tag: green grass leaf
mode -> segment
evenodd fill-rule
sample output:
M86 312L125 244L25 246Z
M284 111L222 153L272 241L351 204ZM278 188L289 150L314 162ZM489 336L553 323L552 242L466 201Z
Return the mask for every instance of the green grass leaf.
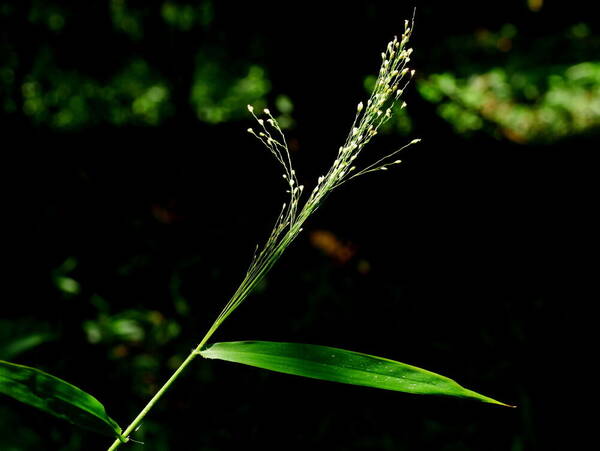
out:
M21 402L28 404L81 427L125 440L121 435L121 428L107 415L104 407L96 398L67 382L37 369L0 360L0 393L7 395Z
M284 373L324 380L417 394L441 395L472 399L505 406L513 407L463 387L451 379L423 369L392 360L331 347L294 343L255 341L214 343L199 352L204 358L224 360Z

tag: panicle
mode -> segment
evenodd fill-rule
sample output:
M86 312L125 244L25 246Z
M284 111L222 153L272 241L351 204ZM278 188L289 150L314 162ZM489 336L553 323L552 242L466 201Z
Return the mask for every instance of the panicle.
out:
M271 234L262 250L258 252L249 269L247 277L251 279L262 272L300 232L304 222L317 208L329 192L352 178L375 171L387 171L389 166L399 164L401 160L392 158L396 153L410 145L418 143L421 139L414 139L404 146L362 169L356 164L365 145L378 133L378 129L392 117L397 103L416 71L407 67L414 49L405 47L412 32L412 23L406 19L401 37L394 36L381 54L381 66L371 94L365 102L361 101L357 104L354 121L343 145L339 147L337 156L329 170L318 178L307 199L301 203L305 185L300 184L292 165L291 157L285 137L277 121L268 108L261 109L267 117L263 119L257 116L252 105L247 105L248 110L261 127L258 131L248 127L247 131L258 139L271 152L283 169L283 174L289 199L283 206ZM402 100L398 108L405 108L407 103ZM404 79L407 74L411 76Z

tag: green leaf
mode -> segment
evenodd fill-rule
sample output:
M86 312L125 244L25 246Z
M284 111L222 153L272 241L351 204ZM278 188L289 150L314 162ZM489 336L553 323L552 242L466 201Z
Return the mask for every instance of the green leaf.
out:
M0 360L0 392L22 402L38 408L55 416L68 421L76 425L110 436L115 436L124 441L126 440L121 436L121 428L107 415L104 407L96 398L63 380L37 369Z
M279 372L324 380L417 394L442 395L466 398L512 407L463 387L451 379L423 369L395 361L374 356L331 347L294 343L255 341L214 343L199 352L204 358L225 360Z

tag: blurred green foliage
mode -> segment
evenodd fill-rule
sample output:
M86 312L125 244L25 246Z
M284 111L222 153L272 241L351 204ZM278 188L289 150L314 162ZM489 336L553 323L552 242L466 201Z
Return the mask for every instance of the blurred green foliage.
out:
M101 343L108 344L138 345L143 342L159 346L163 345L179 335L180 329L178 323L166 319L159 311L135 310L127 310L115 315L100 313L97 319L85 321L83 327L90 343L95 344ZM123 356L127 349L122 347L113 350L114 356ZM98 303L98 300L92 302Z
M258 108L266 108L265 95L270 91L270 84L266 76L264 69L256 65L249 66L245 75L237 76L232 76L229 71L220 66L217 59L210 60L199 54L197 59L190 99L195 108L196 114L199 119L212 124L241 119L246 117L245 105L254 104Z
M196 24L205 30L209 27L214 18L214 9L211 1L188 3L180 4L168 1L162 4L161 12L163 18L167 24L181 31L190 31Z
M460 47L461 59L466 62L455 71L429 74L418 81L418 89L423 98L437 105L438 114L452 125L457 133L468 135L481 131L522 144L534 144L551 143L563 138L587 134L600 130L600 61L596 60L568 64L569 60L577 60L584 56L597 58L600 47L600 39L592 34L589 26L583 22L567 28L560 38L555 37L536 40L532 45L519 38L519 30L513 24L506 24L496 33L483 29L478 30L473 36L450 40L449 47L458 53ZM567 46L566 53L555 54L561 37L561 44ZM503 66L495 66L501 61L505 62Z
M133 123L156 125L170 113L171 106L168 104L169 90L165 82L150 69L147 62L138 59L131 62L106 83L102 84L90 77L85 76L75 71L65 71L58 68L54 62L50 50L46 48L42 50L31 72L25 76L22 86L23 112L38 124L44 124L60 129L76 128L106 123L114 125Z
M586 62L564 68L559 72L542 74L538 71L511 73L502 68L495 68L486 73L473 75L466 79L457 79L452 73L436 74L419 83L419 91L427 100L439 104L438 111L441 116L453 125L458 133L465 134L483 129L488 124L487 130L492 133L500 133L507 138L519 143L534 143L553 142L561 138L588 133L600 128L600 62Z
M144 32L142 23L144 14L144 10L134 7L130 7L130 1L126 0L109 0L111 17L114 28L118 31L124 33L134 40L138 40L142 39Z
M30 318L21 318L17 320L0 319L0 360L10 360L29 350L33 349L56 338L57 334L48 323Z
M3 60L0 69L3 112L10 114L24 113L33 123L59 129L74 129L102 124L122 126L128 124L158 126L182 108L173 97L173 89L188 88L188 101L198 120L211 124L245 119L245 105L251 103L264 108L272 86L266 68L256 61L233 59L221 48L204 44L206 34L215 32L214 23L217 10L212 1L192 2L164 1L145 4L124 0L108 0L108 12L111 22L101 29L98 39L106 39L112 33L122 34L138 46L154 41L154 35L170 36L170 40L193 39L197 44L189 56L194 62L187 77L188 87L179 86L182 78L164 67L165 62L133 50L122 63L99 79L71 62L66 69L50 45L39 43L30 64L26 63L10 38L1 42ZM471 34L450 36L432 51L432 60L419 70L418 89L423 98L437 105L437 113L452 125L456 132L468 136L480 131L520 143L542 143L596 131L600 122L598 63L599 40L588 23L580 22L566 27L560 35L539 37L531 41L518 25L506 23L494 31L481 27ZM71 36L75 13L66 3L35 0L26 10L26 22L21 25L43 30L37 32L49 36ZM414 126L407 111L397 108L394 122L386 125L386 131L409 134ZM19 20L19 9L3 2L0 11L5 20ZM288 111L281 119L284 129L295 123ZM437 61L454 60L436 71ZM533 11L539 11L544 4L527 5ZM372 76L367 76L365 85L372 83Z
M122 65L104 73L102 79L79 67L75 60L63 65L56 56L56 48L42 42L35 46L33 59L18 57L17 42L7 38L0 43L3 59L0 72L1 98L4 112L11 114L23 113L35 124L65 130L106 124L120 126L129 124L155 126L174 114L175 106L171 95L172 87L177 81L164 76L159 68L149 60L156 60L151 51L146 58L135 51L125 57ZM162 18L161 33L175 32L196 35L197 44L193 54L185 56L196 60L189 88L189 101L196 112L197 119L212 124L241 119L246 104L266 105L265 96L270 92L270 85L265 68L255 63L237 62L234 71L227 67L227 55L220 53L210 56L211 52L202 46L202 33L207 32L215 16L211 1L196 3L161 2L146 5L125 0L108 0L111 26L103 26L95 39L108 41L111 33L122 33L133 43L141 43L149 37L143 30L151 23L156 34L156 17ZM52 39L72 36L75 16L67 4L50 3L35 0L26 10L28 16L20 24ZM19 21L21 11L3 2L0 9L5 21ZM97 55L97 62L102 65L108 54Z

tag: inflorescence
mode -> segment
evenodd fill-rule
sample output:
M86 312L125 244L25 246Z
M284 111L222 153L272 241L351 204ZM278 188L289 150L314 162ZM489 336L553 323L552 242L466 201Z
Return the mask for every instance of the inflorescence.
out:
M283 177L288 185L289 201L284 203L271 234L262 250L256 252L246 275L239 288L216 320L213 328L217 327L247 296L255 285L270 269L287 247L301 231L303 223L320 205L322 201L331 191L350 179L379 170L386 170L391 166L402 162L392 158L403 149L421 140L416 139L362 169L357 169L355 162L366 144L378 133L378 129L392 117L393 107L400 99L405 89L416 73L408 67L413 49L406 47L412 32L414 22L405 21L405 29L400 39L396 37L387 44L386 51L381 54L382 64L372 93L366 103L361 102L357 105L355 118L344 145L339 148L336 159L327 173L319 177L315 186L305 203L301 206L301 199L304 189L299 183L293 167L288 146L284 134L277 121L268 109L263 110L266 119L257 116L252 105L248 105L248 109L260 126L258 132L249 127L248 132L257 138L272 154L284 169ZM400 108L405 108L407 104L403 101Z

